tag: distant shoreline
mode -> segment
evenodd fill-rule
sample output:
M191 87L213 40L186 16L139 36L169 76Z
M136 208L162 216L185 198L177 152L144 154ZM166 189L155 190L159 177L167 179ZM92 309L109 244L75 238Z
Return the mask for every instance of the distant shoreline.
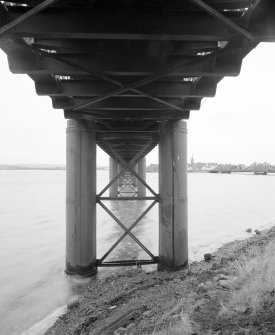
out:
M66 167L64 166L35 166L13 165L0 165L0 170L66 170ZM106 167L97 167L97 170L108 170L108 168Z
M0 170L66 170L66 168L64 167L51 167L53 168L49 167L0 167Z

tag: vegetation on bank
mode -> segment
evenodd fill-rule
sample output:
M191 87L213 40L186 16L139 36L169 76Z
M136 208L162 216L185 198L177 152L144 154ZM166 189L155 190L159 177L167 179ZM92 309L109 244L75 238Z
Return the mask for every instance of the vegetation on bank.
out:
M272 332L266 331L266 334L275 334L275 325L273 328L272 314L274 314L275 298L275 242L273 240L263 247L263 243L253 244L243 251L235 261L230 266L230 271L235 277L230 277L231 285L227 285L230 291L229 295L221 296L218 302L220 305L219 316L225 325L232 322L232 319L238 319L239 315L242 315L242 319L246 319L247 327L241 329L239 333L247 334L254 333L249 324L250 319L258 319L258 324L261 325L261 316L270 314L271 319L268 323L272 326ZM184 335L203 334L198 323L194 322L193 316L202 301L198 302L191 298L193 294L190 294L189 299L179 302L175 308L171 309L168 313L169 317L165 316L161 317L166 320L164 327L159 331L154 331L151 335ZM178 317L175 323L175 310ZM231 334L235 334L234 330Z
M266 231L258 232L247 240L229 243L221 248L205 261L190 263L189 267L175 272L145 272L141 270L131 270L117 273L102 280L97 280L87 284L85 292L69 305L67 313L58 319L53 327L47 331L46 335L168 335L275 335L275 227Z
M236 310L251 311L254 315L275 304L275 244L273 240L264 249L260 245L249 248L246 253L242 254L235 262L233 265L234 270L239 282L239 289L232 292L229 302L225 306L224 312L229 314Z

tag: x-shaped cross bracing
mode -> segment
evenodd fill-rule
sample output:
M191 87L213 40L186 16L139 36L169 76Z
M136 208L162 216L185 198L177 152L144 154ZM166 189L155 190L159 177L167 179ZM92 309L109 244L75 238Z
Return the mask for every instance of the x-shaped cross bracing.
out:
M133 229L153 207L157 202L157 200L154 200L154 202L150 204L150 205L133 223L129 228L125 227L125 226L108 208L99 200L98 202L105 211L118 223L125 232L101 258L98 262L100 265L106 258L116 247L127 235L131 236L136 243L153 259L155 259L155 256L144 246L141 241L134 236L131 232Z
M139 96L143 96L165 105L173 109L181 111L185 111L186 110L157 97L148 94L140 89L140 87L157 80L186 66L198 62L198 60L186 60L153 74L145 79L126 85L120 82L102 74L92 72L84 68L84 70L94 76L106 81L111 82L119 87L119 88L99 97L92 99L73 107L72 110L78 110L107 99L114 96L119 96L128 91L134 92ZM236 32L250 41L255 42L255 36L231 20L201 0L189 0L190 2L199 7ZM56 0L46 0L30 10L15 20L8 23L0 28L0 35L6 33L19 24L30 17L38 13L58 1ZM25 45L28 47L42 55L49 57L56 58L63 62L71 65L79 69L83 68L77 64L66 60L53 54L50 54L32 46ZM257 7L261 0L255 0L247 12L247 17L250 17L252 11ZM200 61L207 60L214 55L212 55L201 57ZM244 15L245 18L246 13Z
M131 175L127 175L127 174L122 176L121 175L120 180L122 184L121 187L118 192L118 196L120 196L124 197L124 194L131 194L132 198L133 197L137 194L137 190L136 189L133 185L133 179ZM127 187L130 190L128 191L127 192Z
M178 63L170 67L161 70L151 75L146 78L132 83L128 85L125 85L119 81L111 79L107 76L102 77L101 79L111 82L119 87L116 89L99 97L91 99L83 103L77 105L72 108L72 110L79 110L110 98L116 96L120 96L127 91L131 91L135 93L140 96L146 97L160 103L165 105L173 109L181 111L185 111L186 110L157 97L148 94L140 89L140 87L162 78L169 74L179 70L184 67L191 65L198 62L197 58L192 60L185 60ZM225 25L230 27L230 28L250 41L254 42L255 36L250 33L208 5L204 2L200 0L188 0L192 3L198 6L221 22ZM259 4L261 0L255 0L255 3L250 7L249 14ZM213 55L203 56L199 61L199 62L213 58ZM80 68L79 66L71 62L66 61L64 62L69 63L73 66ZM93 75L90 71L86 70L89 73Z
M137 225L158 201L158 196L146 182L143 178L138 175L133 168L134 163L138 154L128 163L123 159L109 146L109 149L113 156L120 164L122 168L121 170L97 196L97 201L102 208L114 219L125 232L98 261L98 265L102 264L105 259L127 235L131 236L134 241L150 256L153 261L157 258L143 245L143 243L131 232L136 225ZM101 195L121 176L122 176L125 170L129 170L136 177L155 197L114 197L116 198L108 197L102 197ZM101 200L153 200L149 207L135 220L129 228L128 228L103 204Z
M194 59L181 61L154 73L146 78L132 83L128 85L126 85L103 74L90 71L78 64L71 61L65 60L61 57L57 55L48 53L33 46L26 45L24 46L46 57L50 57L55 58L76 68L81 69L93 76L116 85L119 87L103 95L72 107L66 108L65 109L69 109L77 111L101 101L108 99L115 96L119 96L128 91L134 92L139 96L146 97L154 101L162 104L172 109L180 111L187 111L183 108L152 95L148 94L141 89L141 87L164 77L169 74L174 73L189 65L199 64L212 58L215 63L216 56L223 53L214 52L216 53ZM232 21L222 14L211 7L201 0L188 0L193 4L198 6L221 22L229 27L248 40L254 42L255 38L252 34ZM47 0L30 10L17 19L7 24L0 28L0 35L8 31L28 18L38 13L57 1L54 0ZM256 0L247 12L247 17L250 17L251 13L257 6L261 0ZM244 13L244 18L246 17L246 13Z

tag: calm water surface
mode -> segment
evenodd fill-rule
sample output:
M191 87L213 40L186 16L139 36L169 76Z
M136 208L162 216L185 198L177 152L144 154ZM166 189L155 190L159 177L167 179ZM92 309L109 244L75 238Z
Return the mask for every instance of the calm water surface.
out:
M29 335L42 334L54 312L60 312L65 304L86 285L85 281L69 278L64 275L65 225L65 171L0 171L0 262L2 269L0 279L0 296L1 300L0 311L0 333L4 335L13 335L20 334ZM213 251L223 243L248 236L244 229L249 228L253 229L267 227L275 224L275 175L264 176L244 175L188 174L189 200L189 243L191 260L199 260L206 251ZM102 256L121 234L122 230L102 209L98 208L98 224L97 228L98 242L98 257ZM156 205L132 232L155 254L158 254L158 209ZM136 203L132 202L121 204L104 202L128 227L151 202ZM128 236L108 259L128 259L136 256L145 257L143 252ZM103 188L108 180L108 171L98 171L98 189ZM147 180L154 189L158 189L157 174L147 173ZM100 269L100 275L104 275L107 270Z

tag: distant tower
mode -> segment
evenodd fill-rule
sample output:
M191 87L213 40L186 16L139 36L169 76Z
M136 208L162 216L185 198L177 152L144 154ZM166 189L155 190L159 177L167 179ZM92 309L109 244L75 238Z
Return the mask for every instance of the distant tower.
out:
M194 161L193 155L192 155L190 164L193 168L195 162Z

